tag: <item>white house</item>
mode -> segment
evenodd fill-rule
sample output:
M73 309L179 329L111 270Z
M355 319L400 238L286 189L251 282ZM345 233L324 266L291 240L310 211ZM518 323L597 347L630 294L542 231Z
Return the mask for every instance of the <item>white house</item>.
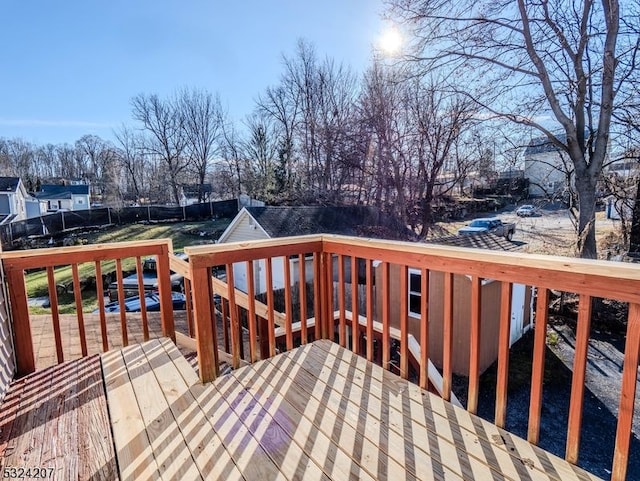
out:
M27 203L30 198L23 183L19 177L0 177L0 214L3 222L9 222L28 218L27 209Z
M280 207L243 207L220 237L218 243L255 240L263 240L281 237L325 233L355 236L371 236L371 228L376 229L376 236L380 237L380 231L386 231L389 238L409 238L406 228L379 213L375 208L364 206L346 206L336 207L314 206ZM255 293L267 292L266 271L266 262L263 260L254 262ZM284 257L272 259L272 276L274 289L284 288ZM246 264L237 262L234 266L234 285L241 290L247 293L247 279ZM299 278L298 257L289 260L292 283L296 283ZM306 281L313 281L313 256L307 256L306 265Z
M46 202L47 211L54 212L61 210L66 210L70 211L90 209L90 203L89 185L75 183L71 185L43 184L38 192L34 194L37 199L42 202Z
M562 151L546 137L540 137L531 140L525 151L525 177L529 179L529 195L532 197L549 197L561 192L567 187L567 177L566 172L567 168L572 169L572 165L567 154ZM558 135L559 140L563 143L565 137Z

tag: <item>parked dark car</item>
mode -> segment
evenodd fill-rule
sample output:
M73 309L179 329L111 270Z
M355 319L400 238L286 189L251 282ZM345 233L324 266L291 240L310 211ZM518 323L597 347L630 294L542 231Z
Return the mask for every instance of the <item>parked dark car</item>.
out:
M154 292L145 294L144 299L147 311L152 312L156 312L160 311L160 298L158 293ZM124 299L125 309L126 312L141 312L141 303L139 295L134 297L129 297ZM182 310L186 309L186 297L183 293L172 291L172 302L174 310ZM105 312L114 313L120 312L120 306L118 301L105 304ZM99 308L93 311L95 314L100 312Z

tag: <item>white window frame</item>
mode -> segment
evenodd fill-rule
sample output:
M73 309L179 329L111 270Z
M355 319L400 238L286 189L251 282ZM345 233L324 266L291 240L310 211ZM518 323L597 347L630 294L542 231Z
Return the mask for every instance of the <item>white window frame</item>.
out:
M418 269L413 268L409 268L407 273L408 277L407 282L408 295L407 302L408 315L411 317L420 319L423 315L419 312L413 312L411 309L411 297L417 297L421 301L422 294L421 290L415 291L411 290L411 275L417 275L421 282L422 271Z

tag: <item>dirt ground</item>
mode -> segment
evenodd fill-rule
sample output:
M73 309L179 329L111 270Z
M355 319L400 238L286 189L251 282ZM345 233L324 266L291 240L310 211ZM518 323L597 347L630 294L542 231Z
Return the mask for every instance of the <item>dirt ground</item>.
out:
M497 212L480 215L476 217L497 215L504 222L512 222L516 224L516 231L513 240L522 244L522 251L529 253L571 256L575 256L575 228L568 210L551 206L540 209L538 215L530 217L518 217L515 213L515 205ZM598 212L596 216L596 233L601 258L606 257L606 246L608 238L611 234L619 231L619 221L607 220L604 212ZM468 224L470 220L444 223L439 223L438 228L455 235L458 229Z

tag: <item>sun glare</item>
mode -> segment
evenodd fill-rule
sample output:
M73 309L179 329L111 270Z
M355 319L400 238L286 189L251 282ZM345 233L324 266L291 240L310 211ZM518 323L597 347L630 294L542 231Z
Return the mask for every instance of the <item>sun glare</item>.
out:
M397 28L393 27L388 27L382 34L379 40L379 46L382 52L388 55L395 55L399 53L401 49L403 43L403 39L400 33Z

